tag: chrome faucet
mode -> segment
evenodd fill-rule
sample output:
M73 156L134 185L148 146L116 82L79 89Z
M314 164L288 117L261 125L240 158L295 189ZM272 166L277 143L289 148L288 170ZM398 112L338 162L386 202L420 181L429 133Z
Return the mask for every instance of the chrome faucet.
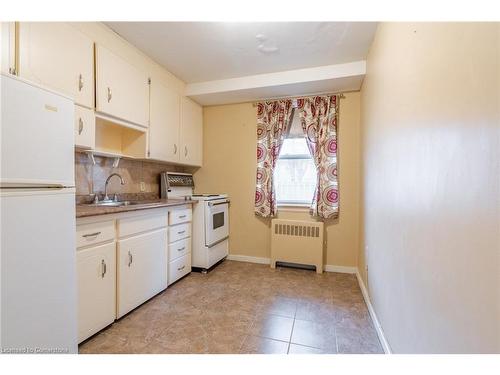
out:
M108 197L107 190L110 179L114 176L116 176L120 178L121 185L124 185L125 183L124 178L123 180L122 176L117 173L113 173L106 179L104 193L104 201L108 201L112 200ZM117 200L116 197L116 193L115 195L115 199L113 200Z

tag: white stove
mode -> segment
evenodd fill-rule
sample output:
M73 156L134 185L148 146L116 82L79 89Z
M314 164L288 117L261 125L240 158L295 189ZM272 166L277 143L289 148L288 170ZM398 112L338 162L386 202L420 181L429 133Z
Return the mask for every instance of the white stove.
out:
M227 199L229 195L225 194L193 194L191 197L192 200L200 200L207 201L221 199Z
M204 272L222 260L228 255L229 233L229 200L227 194L193 194L194 182L192 174L172 172L166 172L161 175L161 198L193 200L200 201L196 204L193 204L192 267L201 269Z

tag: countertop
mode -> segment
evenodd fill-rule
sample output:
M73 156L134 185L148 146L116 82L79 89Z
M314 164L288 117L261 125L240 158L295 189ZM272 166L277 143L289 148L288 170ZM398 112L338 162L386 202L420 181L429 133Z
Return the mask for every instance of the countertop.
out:
M156 200L145 200L138 204L119 206L115 207L111 206L98 206L90 204L76 204L76 218L118 213L156 208L176 206L196 203L198 201L178 199L158 199Z

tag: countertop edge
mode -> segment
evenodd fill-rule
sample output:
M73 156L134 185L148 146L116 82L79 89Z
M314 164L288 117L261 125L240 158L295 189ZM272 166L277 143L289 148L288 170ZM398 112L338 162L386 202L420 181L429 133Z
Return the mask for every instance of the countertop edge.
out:
M89 217L94 217L99 216L116 214L136 211L140 211L152 209L179 206L190 204L192 205L199 202L191 200L183 201L185 200L177 200L173 201L173 200L155 203L146 203L142 205L141 204L124 206L114 207L83 205L77 204L75 211L77 219Z

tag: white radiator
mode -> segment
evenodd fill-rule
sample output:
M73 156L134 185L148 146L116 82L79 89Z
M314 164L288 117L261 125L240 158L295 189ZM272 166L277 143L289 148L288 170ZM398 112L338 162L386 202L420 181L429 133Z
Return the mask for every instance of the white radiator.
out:
M275 268L277 262L284 262L316 266L316 273L322 273L323 269L323 222L314 222L290 220L273 219L271 224L272 228L271 241L271 267Z

